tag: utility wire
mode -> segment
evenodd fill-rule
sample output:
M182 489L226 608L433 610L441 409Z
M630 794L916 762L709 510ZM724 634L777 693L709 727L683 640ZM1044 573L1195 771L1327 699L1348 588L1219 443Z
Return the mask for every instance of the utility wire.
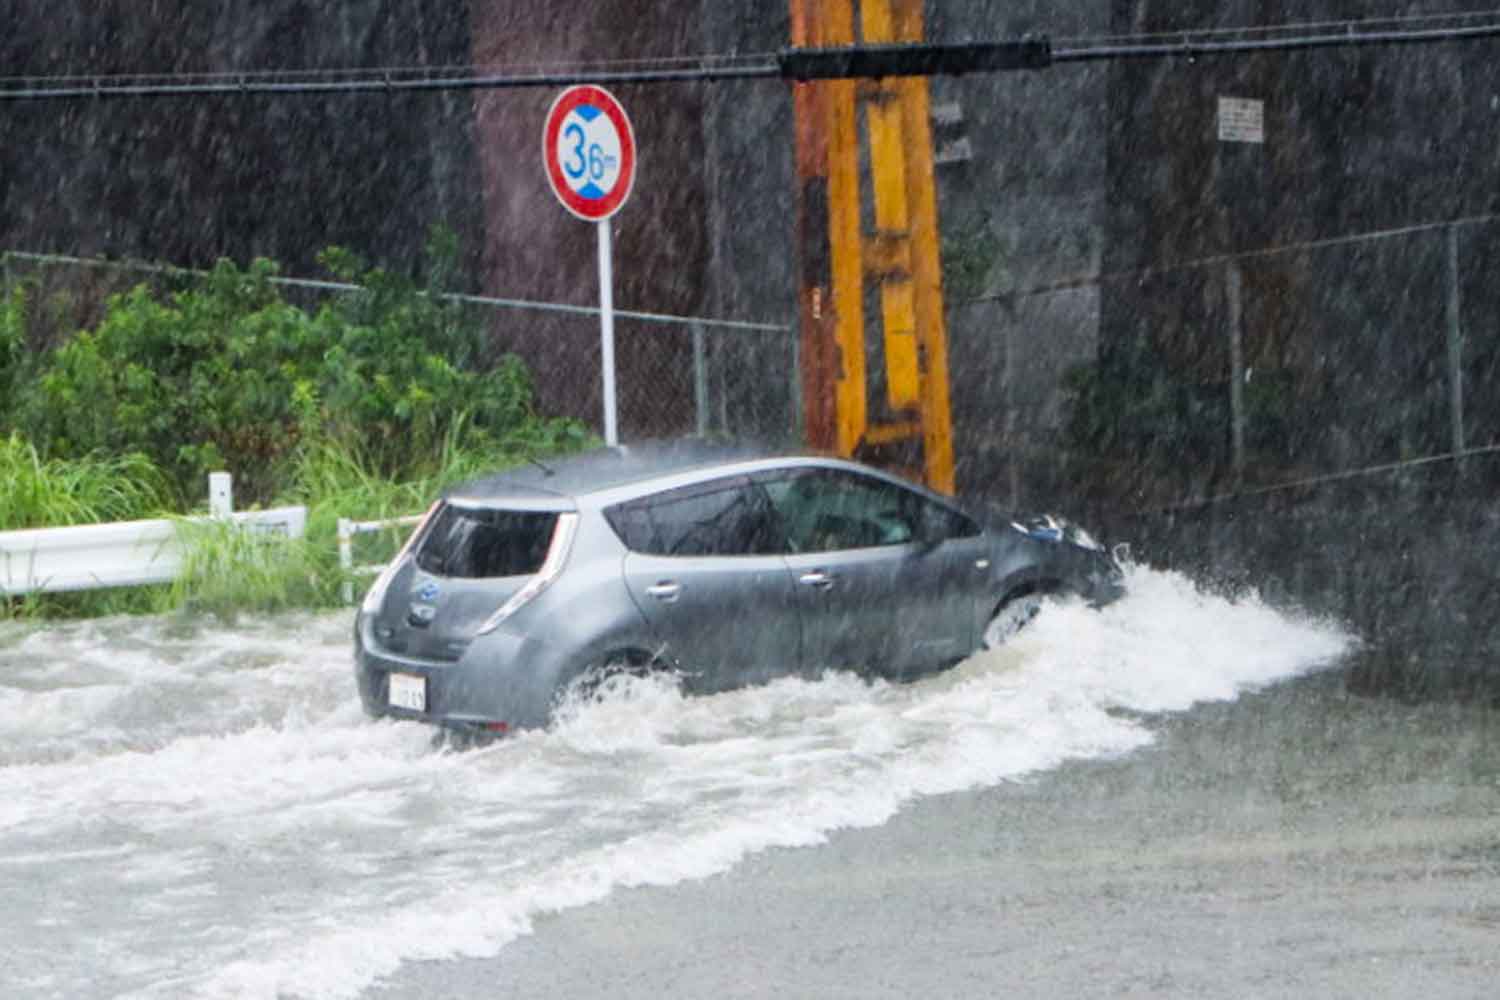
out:
M754 64L654 69L594 70L580 69L491 74L465 72L410 78L394 74L354 75L345 79L311 80L279 80L240 74L214 80L168 77L172 82L118 82L105 76L84 82L51 82L11 85L0 84L0 101L164 97L210 97L404 93L558 87L576 84L656 84L775 78L781 74L775 64Z
M1129 34L1080 35L1055 38L1054 45L1068 45L1138 43L1157 40L1175 40L1188 36L1204 39L1233 35L1240 36L1297 33L1302 34L1340 32L1346 35L1381 27L1408 27L1416 25L1442 25L1467 22L1500 20L1500 8L1482 11L1458 12L1443 14L1414 14L1352 19L1291 22L1275 25L1255 25L1184 29L1167 29Z
M644 57L610 60L507 63L384 66L360 68L342 67L107 74L80 73L0 77L0 87L49 84L93 87L94 83L127 84L175 84L262 82L317 82L330 80L392 82L417 81L449 77L553 75L576 72L617 72L764 64L775 59L775 53L725 54Z
M0 263L11 260L40 264L54 264L196 278L206 277L210 272L174 266L21 251L0 251ZM617 309L614 313L617 318L671 325L693 326L750 332L790 333L787 325L751 321L731 320ZM597 316L601 308L563 303L451 293L436 293L434 297L447 301L499 308L578 315ZM326 280L274 276L266 279L275 286L348 294L365 291L361 285Z
M1121 282L1141 282L1172 273L1218 267L1231 262L1258 259L1422 234L1458 226L1479 225L1500 222L1500 214L1492 213L1312 240L1160 264L1137 269L1072 276L1020 288L983 294L954 303L955 309L996 302L1011 302L1020 299Z
M497 72L494 67L406 68L112 76L35 76L0 78L0 101L142 97L323 95L342 93L391 93L555 87L571 84L654 84L783 78L797 80L951 74L1045 68L1058 63L1178 58L1351 47L1470 41L1500 37L1500 15L1487 22L1440 27L1367 29L1370 24L1406 23L1396 19L1332 22L1296 36L1222 39L1222 30L1129 36L1113 41L1072 40L1060 48L1043 36L979 43L869 45L835 48L787 48L775 53L732 54L507 68ZM1237 31L1267 33L1285 29L1269 27Z
M1203 40L1187 33L1174 40L1155 42L1087 45L1076 48L1054 49L1051 61L1057 63L1173 58L1195 59L1201 57L1224 55L1304 51L1320 49L1402 45L1479 40L1500 37L1500 22L1470 26L1441 28L1350 32L1330 32L1285 38L1244 39L1224 41Z
M1137 517L1177 513L1230 503L1238 500L1387 474L1399 473L1414 469L1449 463L1461 463L1466 459L1500 454L1500 443L1466 449L1314 476L1199 498L1183 500L1166 506L1132 511L1128 516Z

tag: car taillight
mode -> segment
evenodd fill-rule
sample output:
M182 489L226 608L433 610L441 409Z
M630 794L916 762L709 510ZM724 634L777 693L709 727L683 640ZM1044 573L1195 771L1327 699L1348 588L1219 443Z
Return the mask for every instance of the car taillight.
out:
M577 528L578 518L577 513L561 513L558 517L551 543L545 559L539 571L493 615L478 628L476 635L485 635L494 630L507 618L546 589L561 573L571 549Z
M422 534L428 523L441 505L441 500L433 504L415 527L395 557L386 565L367 592L361 604L361 614L372 615L379 611L390 582L399 568L404 558Z

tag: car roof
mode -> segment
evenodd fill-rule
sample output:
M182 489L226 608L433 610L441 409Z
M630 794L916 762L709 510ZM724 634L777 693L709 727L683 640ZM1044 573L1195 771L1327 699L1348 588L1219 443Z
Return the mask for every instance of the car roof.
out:
M788 456L793 453L758 444L714 441L698 437L640 442L602 448L565 457L532 461L450 489L445 495L451 498L542 502L609 491L639 483L733 463Z

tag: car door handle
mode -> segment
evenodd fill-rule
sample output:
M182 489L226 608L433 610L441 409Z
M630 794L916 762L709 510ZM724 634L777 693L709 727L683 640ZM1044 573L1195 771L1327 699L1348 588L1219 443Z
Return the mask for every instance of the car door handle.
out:
M823 590L831 589L836 579L824 571L819 570L806 573L799 577L799 582L803 585Z
M665 603L673 603L680 597L682 590L681 584L673 581L663 581L645 588L647 594Z

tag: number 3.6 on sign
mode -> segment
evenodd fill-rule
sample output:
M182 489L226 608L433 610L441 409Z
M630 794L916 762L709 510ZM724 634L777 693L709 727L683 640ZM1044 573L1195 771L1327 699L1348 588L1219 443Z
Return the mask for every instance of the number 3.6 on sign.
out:
M609 175L618 170L619 156L606 152L601 142L590 143L585 154L585 144L588 134L579 123L571 123L564 131L564 138L571 146L563 163L563 172L571 182L581 182L586 174L589 181L597 186Z

